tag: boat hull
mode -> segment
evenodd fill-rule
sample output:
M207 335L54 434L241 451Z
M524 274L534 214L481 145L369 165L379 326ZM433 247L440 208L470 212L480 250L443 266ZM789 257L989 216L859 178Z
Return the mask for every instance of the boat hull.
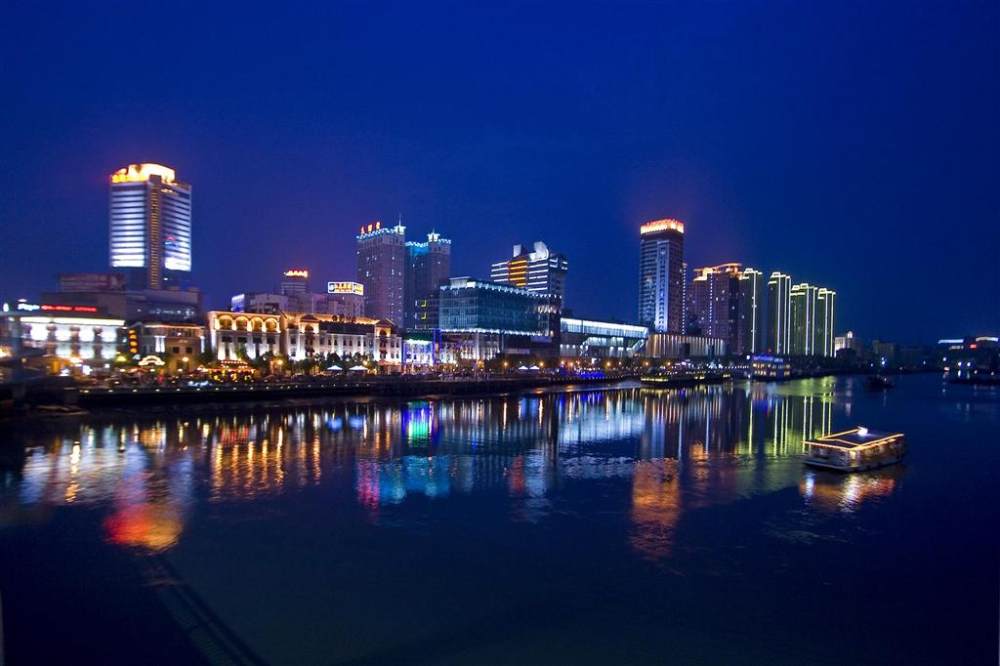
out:
M811 458L807 458L803 461L808 466L835 471L846 473L867 471L881 468L899 463L903 460L903 455L875 461L867 461L851 466L844 466L833 464L827 461Z

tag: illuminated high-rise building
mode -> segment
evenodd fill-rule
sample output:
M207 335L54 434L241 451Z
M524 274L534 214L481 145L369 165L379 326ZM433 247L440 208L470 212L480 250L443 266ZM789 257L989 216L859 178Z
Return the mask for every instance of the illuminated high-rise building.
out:
M690 285L691 329L701 335L725 339L727 349L734 354L749 354L761 351L762 288L762 273L752 268L743 269L741 264L733 262L712 267L697 268Z
M768 325L767 348L772 354L790 354L790 301L791 279L789 275L775 271L771 275L768 282Z
M174 286L184 286L190 275L192 264L192 191L190 185L177 181L175 171L158 163L131 164L116 171L110 178L110 240L110 268L125 274L130 289L161 289Z
M807 356L815 355L816 327L816 318L818 287L805 283L800 283L791 287L790 294L790 344L789 353L794 355Z
M759 353L764 350L764 332L763 328L764 304L764 289L763 273L758 270L748 267L743 270L739 278L740 286L738 328L735 350L741 354L750 354Z
M817 294L816 330L814 347L816 355L830 357L835 356L835 310L836 292L827 288L819 288Z
M526 245L514 245L511 259L493 263L491 267L491 281L521 288L534 292L555 296L562 300L564 296L566 275L568 271L568 260L564 255L551 252L544 242L535 241L530 252Z
M431 307L430 301L435 301L439 287L449 280L451 267L451 240L441 237L436 231L427 235L427 242L406 242L407 263L404 287L404 307L405 329L434 329L436 317L427 317Z
M357 281L363 285L365 304L365 314L369 317L387 320L399 326L404 322L404 298L407 255L405 240L405 228L401 223L391 227L382 227L380 221L362 227L357 237Z
M683 256L684 224L674 218L649 221L640 227L639 305L638 310L639 322L654 331L682 333L684 327L685 297L684 260Z

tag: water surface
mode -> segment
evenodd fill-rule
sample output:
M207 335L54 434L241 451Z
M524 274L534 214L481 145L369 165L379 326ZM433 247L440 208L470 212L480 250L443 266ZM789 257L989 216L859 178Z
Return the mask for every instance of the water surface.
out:
M859 380L847 378L650 392L632 386L586 391L560 390L499 397L398 402L366 401L148 410L0 424L0 587L8 663L131 663L257 661L272 663L670 663L781 664L996 663L997 630L1000 392L942 385L938 376L905 377L890 393L868 393ZM911 452L905 464L876 472L844 476L802 468L802 438L856 425L905 431Z

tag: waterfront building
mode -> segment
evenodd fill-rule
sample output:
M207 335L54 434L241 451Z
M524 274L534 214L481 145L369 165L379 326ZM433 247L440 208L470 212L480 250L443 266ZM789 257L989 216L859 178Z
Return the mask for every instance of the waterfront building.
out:
M78 366L85 374L96 368L107 369L124 349L125 339L125 320L107 316L93 306L58 303L31 303L20 301L13 304L5 304L0 317L0 340L4 340L7 355L52 357L62 367Z
M402 341L389 321L366 318L353 319L324 314L300 313L263 314L212 310L208 315L210 345L217 360L258 359L267 354L274 356L280 355L296 362L312 358L323 361L332 353L344 359L357 358L369 360L385 368L400 367L402 359Z
M400 224L390 227L383 227L379 221L362 227L357 237L357 281L364 286L365 314L369 317L388 320L398 325L404 325L404 298L407 257L405 242L405 227Z
M790 295L791 287L791 276L776 271L771 274L768 283L768 325L767 348L771 353L780 355L789 353L791 337L790 325L791 313Z
M332 315L301 313L285 313L282 318L282 345L284 354L291 360L303 360L309 358L325 359L328 355L335 354L341 358L350 358L358 356L371 361L384 368L398 368L402 363L402 339L390 321L369 318L343 319Z
M725 356L727 352L725 340L715 337L668 333L650 332L645 349L645 356L656 359L684 359L713 358Z
M673 219L664 219L646 222L640 228L639 305L638 309L639 323L656 332L680 333L684 330L685 298L685 283L683 249L684 245L684 223Z
M199 324L175 323L149 323L142 322L131 325L126 332L130 355L137 354L142 357L153 355L160 357L164 362L163 369L170 374L180 371L188 372L197 369L200 364L200 356L208 350L206 327Z
M439 332L423 331L407 333L403 341L402 361L405 371L416 371L456 365L460 358L460 344Z
M282 353L282 315L223 311L210 311L206 314L209 337L209 344L216 358L221 361L236 360L244 357L249 360L260 358L267 354L274 356Z
M558 324L558 298L520 288L478 280L468 277L450 278L449 283L440 288L439 322L441 331L460 332L476 332L553 337L558 331L558 326L553 327L553 323Z
M191 227L192 223L192 190L190 185L177 181L175 170L158 164L131 164L116 171L110 176L109 239L110 266L113 270L125 274L129 289L138 290L158 290L165 287L186 286L192 267Z
M459 335L463 360L487 360L499 353L530 355L534 354L555 355L558 351L560 299L556 296L521 288L463 277L453 278L439 289L439 327L442 332Z
M823 287L817 290L817 301L815 342L814 347L816 356L833 357L835 353L834 347L835 339L834 331L835 319L836 291Z
M690 287L691 321L693 331L706 336L723 338L727 344L727 348L731 353L744 355L759 352L760 326L762 311L762 273L752 268L743 269L740 263L733 262L711 267L697 268Z
M818 292L818 287L806 283L800 283L791 287L790 294L790 341L789 354L803 356L810 356L815 355L816 326L816 315Z
M563 316L560 320L560 357L566 359L582 359L633 358L641 356L644 352L649 332L645 326L576 318Z
M406 242L407 263L404 284L404 318L406 330L433 328L432 323L418 315L425 314L427 302L443 283L449 278L451 269L451 240L441 237L437 232L432 232L427 235L427 242Z
M512 256L510 259L493 263L491 267L491 282L517 287L563 299L565 292L565 281L568 270L568 260L564 255L551 252L544 242L535 241L530 252L526 245L518 244L513 246Z
M791 377L791 365L786 358L767 355L754 355L752 358L752 376L757 379L778 380L786 379Z
M308 287L309 271L304 269L292 269L284 271L279 289L280 295L289 296L308 293L309 291Z

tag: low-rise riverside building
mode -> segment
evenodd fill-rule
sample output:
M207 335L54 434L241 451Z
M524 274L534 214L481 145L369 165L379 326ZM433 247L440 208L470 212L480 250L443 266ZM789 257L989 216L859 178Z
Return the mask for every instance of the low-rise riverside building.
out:
M560 357L567 359L589 359L634 358L644 355L649 331L647 327L638 325L576 318L563 316L560 320Z
M212 311L207 314L211 347L219 360L232 360L244 357L251 360L260 358L266 354L284 356L293 362L314 358L323 359L330 355L346 358L361 357L387 368L402 366L402 340L389 322L367 318L344 318L333 315L306 313L265 314L224 311Z
M35 354L52 357L62 362L87 368L85 372L97 368L108 368L123 349L125 342L125 320L118 318L105 316L94 306L53 303L36 303L18 302L14 304L5 304L0 319L0 338L7 341L4 347L10 356L19 356L34 350Z
M128 328L127 334L130 354L138 354L143 357L155 355L163 359L165 363L163 367L166 372L189 371L198 367L200 356L207 351L206 327L199 324L171 323L136 323Z

